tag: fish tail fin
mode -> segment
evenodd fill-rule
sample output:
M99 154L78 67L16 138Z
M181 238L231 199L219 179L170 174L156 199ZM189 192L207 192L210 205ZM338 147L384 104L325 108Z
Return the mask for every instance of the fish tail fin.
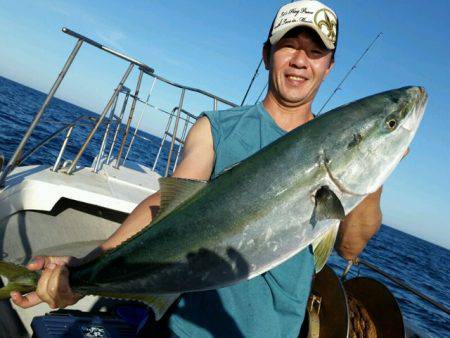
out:
M152 309L155 315L155 320L160 320L170 307L178 298L181 294L163 294L159 295L147 294L137 294L119 293L104 291L99 291L94 294L103 297L118 299L139 301L144 303Z
M8 280L8 284L0 289L0 300L6 299L10 299L10 292L17 291L23 293L27 293L35 290L37 286L37 282L39 278L38 273L30 271L24 267L16 264L3 261L0 261L0 276L5 278Z
M315 269L316 273L320 272L322 268L323 268L332 252L338 231L339 227L339 221L337 224L333 226L328 230L320 237L318 238L312 243L315 263Z

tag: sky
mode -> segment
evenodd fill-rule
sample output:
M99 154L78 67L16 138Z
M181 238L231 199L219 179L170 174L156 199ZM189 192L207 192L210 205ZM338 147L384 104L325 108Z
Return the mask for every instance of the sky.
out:
M255 1L219 0L180 1L100 1L0 0L0 75L47 93L77 41L61 32L61 28L66 27L135 58L154 68L157 74L179 83L206 90L235 103L240 103L261 56L261 48L277 10L284 2L276 0ZM420 85L425 87L429 95L429 100L423 121L407 156L385 184L382 199L383 223L450 249L450 114L448 100L450 96L450 65L449 22L450 2L446 0L421 1L391 0L370 1L362 0L323 1L337 12L340 23L340 32L335 66L316 98L313 111L317 112L345 74L379 32L384 33L349 77L327 106L326 110L374 93L407 85ZM127 67L127 63L104 53L93 47L84 45L55 96L96 112L100 112ZM170 109L178 104L180 92L157 83L151 97L150 102L164 109ZM167 120L153 111L147 111L143 121L144 129L159 135ZM212 109L212 102L188 93L184 108L196 114L203 110ZM254 103L267 81L267 72L261 69L246 103ZM146 98L153 80L145 76L141 90L141 97ZM137 74L136 70L125 84L133 89Z

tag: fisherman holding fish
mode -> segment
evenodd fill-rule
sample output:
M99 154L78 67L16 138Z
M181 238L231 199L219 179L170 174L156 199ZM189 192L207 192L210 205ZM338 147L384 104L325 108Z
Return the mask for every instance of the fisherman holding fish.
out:
M262 51L265 67L269 72L268 92L263 101L252 106L237 107L226 111L204 112L191 129L185 143L183 160L173 173L173 177L201 180L208 180L217 176L224 170L248 157L293 129L314 119L311 106L321 84L333 68L338 35L338 20L335 12L320 2L312 0L302 0L284 5L277 13ZM165 316L164 324L158 324L158 330L170 336L181 337L209 337L213 336L234 337L297 337L303 320L314 273L314 258L310 246L278 266L256 277L221 289L183 294ZM117 231L98 248L82 260L71 257L38 257L28 266L30 270L42 270L37 291L23 296L16 292L11 293L12 301L25 309L44 301L54 308L63 308L78 301L80 296L71 292L66 265L75 265L94 258L103 252L112 249L149 224L158 211L160 203L160 193L156 192L140 203ZM381 225L380 199L381 188L365 198L340 224L335 248L342 257L350 260L356 258Z

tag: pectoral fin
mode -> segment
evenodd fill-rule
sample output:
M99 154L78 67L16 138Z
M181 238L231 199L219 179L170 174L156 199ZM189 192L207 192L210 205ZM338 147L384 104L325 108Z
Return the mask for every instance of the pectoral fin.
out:
M104 291L100 292L97 292L96 295L110 298L127 300L131 300L140 301L144 303L148 306L153 310L155 315L155 319L158 320L164 315L169 308L178 298L181 294L166 294L162 295L140 294L133 294L115 293Z
M312 243L315 263L315 269L316 273L320 272L326 263L328 259L331 254L336 238L339 227L339 222L336 222L336 225L332 227L323 235L317 239Z
M318 189L315 195L315 205L313 217L316 222L327 219L337 219L342 220L345 216L345 212L343 207L339 199L332 190L330 190L328 186L323 186L319 189Z
M315 265L316 273L320 271L326 263L332 251L339 227L339 222L329 221L332 220L342 220L345 216L345 211L339 199L333 191L327 186L323 186L315 193L315 206L311 220L311 224L316 228L320 228L319 223L323 227L331 227L312 243L315 260ZM325 223L320 221L325 221L329 220Z

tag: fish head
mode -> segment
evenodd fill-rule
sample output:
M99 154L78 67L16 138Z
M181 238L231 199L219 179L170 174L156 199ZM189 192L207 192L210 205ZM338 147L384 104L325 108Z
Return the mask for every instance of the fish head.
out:
M427 101L427 95L423 87L405 87L370 96L341 107L330 112L329 127L332 131L327 134L327 138L323 144L323 160L330 178L342 192L358 195L365 195L376 191L384 182L405 154L416 132L422 118Z

